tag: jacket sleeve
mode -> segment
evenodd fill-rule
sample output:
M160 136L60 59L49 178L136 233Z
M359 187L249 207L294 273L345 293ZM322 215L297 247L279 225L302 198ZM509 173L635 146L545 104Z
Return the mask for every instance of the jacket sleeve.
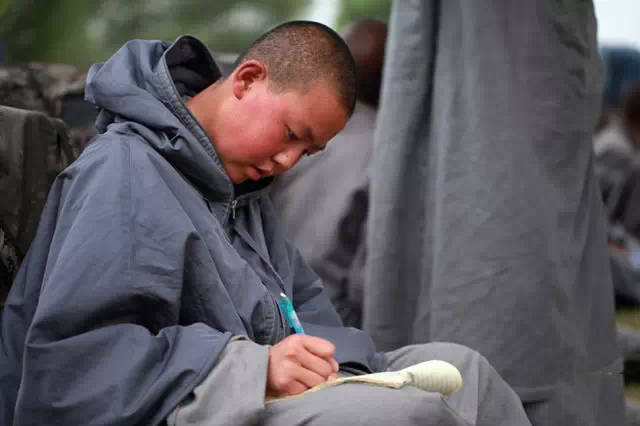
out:
M265 345L260 345L242 336L234 336L226 346L219 357L214 368L203 382L196 387L191 395L179 404L167 418L168 426L250 425L259 424L265 405L265 398L267 377L266 373L269 360L269 348ZM219 392L223 385L224 392Z
M166 221L166 216L179 214L176 200L158 197L156 205L146 205L153 197L138 198L136 192L155 190L139 179L145 170L133 176L131 154L127 143L110 142L90 145L77 162L59 176L50 194L57 201L48 203L44 214L56 217L48 259L32 259L30 267L38 268L37 262L46 262L38 303L24 346L22 378L15 411L14 424L99 424L103 425L158 424L206 377L231 336L200 323L179 326L185 252L193 238L180 220ZM143 209L146 213L142 220L138 216Z

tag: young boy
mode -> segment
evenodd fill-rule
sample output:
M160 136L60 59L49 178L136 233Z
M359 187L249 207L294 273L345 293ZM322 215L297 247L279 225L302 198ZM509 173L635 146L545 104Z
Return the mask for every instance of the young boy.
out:
M87 79L86 98L101 109L96 125L101 134L53 184L36 237L13 286L3 314L0 360L1 410L3 424L263 424L424 424L426 418L437 424L529 424L516 396L480 355L457 345L433 344L404 348L389 354L378 353L365 331L343 327L316 276L281 235L267 193L272 177L292 167L301 156L318 153L343 128L353 110L355 100L353 60L345 44L333 31L317 23L292 22L273 29L253 44L228 77L222 77L205 46L191 36L180 37L174 44L137 40L129 42L105 63L93 66ZM461 370L465 386L446 402L439 395L412 388L396 390L358 385L345 385L264 406L265 395L294 395L336 376L339 370L360 373L396 369L430 358L446 359ZM277 304L280 292L290 297L307 334L292 335Z

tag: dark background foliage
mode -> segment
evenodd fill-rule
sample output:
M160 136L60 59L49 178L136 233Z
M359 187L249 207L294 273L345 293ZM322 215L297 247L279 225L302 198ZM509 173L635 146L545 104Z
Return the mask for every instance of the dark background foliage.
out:
M172 40L181 34L191 34L200 38L215 52L239 53L244 50L251 41L271 27L289 19L309 19L313 0L271 0L249 1L227 0L112 0L97 1L76 0L0 0L0 38L2 63L15 64L36 61L74 64L85 70L90 64L106 59L127 40L135 38ZM374 17L387 20L390 10L391 0L343 0L337 3L338 11L334 28L340 30L351 21L363 17Z

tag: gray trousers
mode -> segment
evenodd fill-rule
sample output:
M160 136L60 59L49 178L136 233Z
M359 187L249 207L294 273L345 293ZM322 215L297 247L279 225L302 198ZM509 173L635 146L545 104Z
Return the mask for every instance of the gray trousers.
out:
M426 392L411 386L395 389L356 383L340 385L295 398L264 404L266 380L266 350L255 350L257 345L247 341L230 343L230 345L244 344L238 353L238 346L229 348L209 376L194 392L194 396L179 406L167 420L170 426L241 425L281 426L286 425L396 425L400 426L419 425L460 426L478 425L495 426L511 426L530 425L519 398L481 354L466 347L449 343L432 343L408 346L386 354L390 370L397 370L426 360L437 359L448 361L459 369L463 377L463 389L447 398L437 393ZM247 363L247 355L256 356L256 364ZM231 375L240 375L235 380L229 381ZM245 360L238 365L239 358Z

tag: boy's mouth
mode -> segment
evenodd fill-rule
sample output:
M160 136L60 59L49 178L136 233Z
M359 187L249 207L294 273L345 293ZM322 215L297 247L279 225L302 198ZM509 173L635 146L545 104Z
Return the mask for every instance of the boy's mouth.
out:
M257 168L253 166L249 166L248 168L248 172L249 178L255 181L256 181L262 178L262 172Z

